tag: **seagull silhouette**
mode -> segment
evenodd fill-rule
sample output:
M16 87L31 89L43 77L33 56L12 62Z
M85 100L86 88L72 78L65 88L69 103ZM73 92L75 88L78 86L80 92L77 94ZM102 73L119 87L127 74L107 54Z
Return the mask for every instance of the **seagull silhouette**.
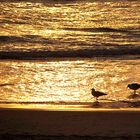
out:
M140 84L136 83L131 83L133 84L128 84L128 86L126 86L132 90L134 90L134 93L132 94L136 94L136 89L137 91L140 87Z
M98 91L96 91L93 87L91 90L92 92L91 93L95 98L98 103L98 97L103 96L108 94Z

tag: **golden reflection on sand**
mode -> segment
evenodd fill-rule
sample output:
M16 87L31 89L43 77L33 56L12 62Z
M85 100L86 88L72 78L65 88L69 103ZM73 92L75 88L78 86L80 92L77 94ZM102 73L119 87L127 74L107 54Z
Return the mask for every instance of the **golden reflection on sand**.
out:
M132 108L128 107L124 108L120 107L121 108L102 108L101 106L101 108L96 105L97 106L85 105L55 105L47 104L49 105L45 104L0 104L0 110L3 109L9 109L24 110L35 110L33 111L37 110L56 111L88 111L86 112L91 111L104 111L102 112L111 111L111 112L118 111L118 112L125 111L123 112L128 111L140 111L140 108Z

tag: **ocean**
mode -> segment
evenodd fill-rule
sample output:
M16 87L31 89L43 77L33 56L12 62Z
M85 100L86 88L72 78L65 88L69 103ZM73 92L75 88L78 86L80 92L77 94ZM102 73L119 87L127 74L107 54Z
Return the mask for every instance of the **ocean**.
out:
M62 1L56 0L52 1L46 0L8 0L4 1L0 1L0 84L0 102L3 103L22 102L31 103L35 102L40 103L84 103L94 102L94 99L91 94L91 88L107 93L107 95L99 98L104 102L123 101L139 101L140 98L133 99L129 98L133 91L127 88L127 85L131 83L140 83L140 11L140 0L102 0L86 1L76 0Z

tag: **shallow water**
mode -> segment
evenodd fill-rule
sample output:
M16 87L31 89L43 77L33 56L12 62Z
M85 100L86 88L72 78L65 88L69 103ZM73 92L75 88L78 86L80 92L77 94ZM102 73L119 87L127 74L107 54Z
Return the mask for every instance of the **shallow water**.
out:
M134 92L127 88L127 84L134 82L140 82L140 75L139 71L140 65L140 59L114 59L101 58L81 59L83 58L60 59L56 58L58 59L38 60L27 61L19 60L15 60L11 61L7 60L0 61L0 78L1 84L12 84L10 85L0 86L0 101L3 102L64 102L93 102L94 100L91 94L91 88L93 87L97 90L102 91L108 94L107 96L99 97L104 101L108 101L135 100L139 100L139 98L132 99L128 97Z

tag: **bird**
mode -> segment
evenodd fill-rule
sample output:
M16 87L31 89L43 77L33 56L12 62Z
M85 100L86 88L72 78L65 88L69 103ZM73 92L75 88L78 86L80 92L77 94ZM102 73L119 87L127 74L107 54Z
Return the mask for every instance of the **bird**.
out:
M103 96L108 94L98 91L96 91L93 87L91 90L92 92L91 93L95 98L98 103L98 97Z
M140 84L136 83L131 83L133 84L128 84L128 86L127 87L132 90L134 90L134 93L132 94L136 94L136 89L137 91L140 87Z

